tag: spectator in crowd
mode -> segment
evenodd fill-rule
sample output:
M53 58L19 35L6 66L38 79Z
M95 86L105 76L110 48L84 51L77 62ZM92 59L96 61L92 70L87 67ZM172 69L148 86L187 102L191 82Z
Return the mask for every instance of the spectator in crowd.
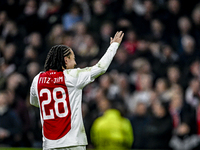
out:
M199 20L200 16L200 4L199 4L193 9L192 13L192 17L191 15L194 26L194 36L196 40L198 48L200 47L200 41L198 40L200 37L200 18Z
M194 108L197 108L198 104L199 106L199 102L200 98L199 100L200 92L200 84L199 79L195 78L191 79L191 80L188 87L187 88L185 92L185 99L188 104Z
M168 38L168 33L165 32L165 27L163 23L162 24L161 20L157 19L153 19L150 23L150 30L151 28L150 37L153 38L155 40L165 43L170 43L169 36Z
M154 66L155 68L154 72L155 71L158 76L165 76L167 72L167 69L171 66L175 65L179 65L179 56L174 52L173 48L169 45L162 45L161 47L161 51L160 55L158 59L160 60L158 62L157 60Z
M0 147L6 147L17 146L21 146L20 143L20 141L22 137L21 130L22 130L21 125L21 124L20 120L16 114L13 110L9 108L7 101L8 97L7 93L4 91L0 91Z
M92 14L91 19L89 23L89 27L91 31L92 32L99 33L101 25L103 25L101 24L107 20L111 20L112 16L108 11L105 4L104 5L103 1L99 0L94 0L92 3Z
M56 24L51 28L51 32L50 30L49 35L47 41L47 46L50 47L53 45L60 44L62 43L62 38L64 31L64 29L62 25L60 24Z
M77 4L72 4L72 5L69 12L64 14L62 18L62 22L64 29L64 30L68 31L66 30L71 30L76 23L80 21L82 21L81 10L80 6Z
M14 61L18 59L15 57L16 51L16 47L15 45L10 43L10 44L5 45L4 49L2 50L3 58L1 58L0 72L1 76L1 85L2 89L5 88L6 84L6 81L7 77L15 71L18 63L18 61Z
M183 52L184 53L180 54L180 63L181 63L183 67L189 67L189 66L192 62L193 60L198 59L200 58L200 54L199 51L196 50L195 44L196 44L194 39L193 37L189 35L184 35L186 36L183 36L181 40L181 44L183 48Z
M133 115L130 118L131 123L133 128L134 136L134 140L132 148L135 149L144 149L148 147L146 147L147 135L144 129L147 127L148 122L147 109L147 105L145 103L139 102L136 104L136 108Z
M176 37L176 35L177 37L179 32L178 27L178 21L179 17L181 17L182 16L181 3L179 0L169 0L167 3L167 13L168 11L167 15L168 13L167 17L168 16L166 21L166 25L167 29L170 33L171 35Z
M115 100L115 98L117 98L119 92L119 88L116 84L112 79L112 77L108 74L104 74L106 75L102 75L99 80L100 80L99 82L99 86L101 87L104 92L105 90L106 96L107 98L111 100Z
M75 49L75 53L76 52L80 45L80 44L84 42L85 35L87 34L87 27L85 23L83 22L78 22L74 28L75 35L73 39L74 40L72 48L73 47Z
M80 43L79 47L77 49L77 56L81 57L82 59L88 63L96 57L97 57L97 56L99 52L99 47L96 42L92 35L90 34L86 34L84 37L84 39L82 43Z
M33 0L28 0L27 2L26 0L25 8L24 6L23 13L18 17L17 21L20 26L24 30L25 34L30 34L32 32L37 31L41 32L43 29L43 25L42 27L41 21L37 14L37 1Z
M181 80L181 76L179 68L176 66L170 66L169 68L168 66L167 74L169 85L169 86L173 86L175 84L179 84Z
M99 41L100 50L98 58L99 57L101 57L104 53L106 48L109 44L110 38L114 31L114 27L113 23L109 21L106 21L101 25L100 30L100 38L98 39Z
M113 79L116 81L117 81L117 85L119 86L119 94L122 99L123 101L124 99L125 104L128 105L128 103L131 93L131 88L129 82L128 76L125 74L122 73L118 75ZM116 80L117 79L119 80Z
M134 86L137 91L141 90L140 89L140 81L139 81L142 75L145 74L152 74L151 66L149 62L147 62L149 61L143 58L138 58L132 62L132 67L134 71L133 70L130 74L130 83Z
M155 82L155 91L157 94L157 96L163 99L168 100L169 98L168 92L169 88L169 86L167 80L164 78L158 78Z
M147 142L145 145L147 149L169 149L169 143L172 136L173 127L172 120L172 119L169 113L167 104L158 101L154 103L153 104L151 108L153 114L149 119L149 121L146 126L145 131L147 136Z
M2 36L2 31L5 25L8 20L7 12L5 11L0 11L0 33Z
M188 86L189 85L189 81L194 78L197 78L199 81L200 77L200 73L199 75L200 69L200 60L196 59L192 61L190 66L186 68L185 68L184 72L185 71L184 79L185 83L184 81L185 85L184 88Z
M20 33L18 28L15 22L11 21L7 21L5 24L5 25L2 31L2 35L5 39L7 44L8 43L13 43L19 48L17 49L23 48L23 37L22 33ZM17 56L21 58L22 58L20 54L22 53L20 51Z
M128 108L131 113L134 113L135 110L138 102L140 102L144 103L148 106L149 106L151 102L150 103L150 98L152 91L152 86L153 82L152 77L150 74L142 74L140 78L138 82L139 82L139 86L140 88L139 90L134 92L130 98L128 104Z
M195 112L193 108L191 107L186 103L184 103L184 99L183 98L182 93L174 93L171 100L170 105L170 112L173 119L173 123L174 133L173 137L170 142L170 146L174 149L191 149L198 145L198 138L195 136L193 135L197 133L196 128L196 124Z
M112 70L119 70L117 71L121 73L123 72L127 74L130 74L131 70L132 70L130 64L128 63L129 61L129 57L128 53L122 45L120 48L119 46L119 48L114 59L115 63L112 64L109 69Z
M130 121L127 119L121 116L120 111L119 111L115 109L110 109L106 111L105 112L103 116L96 119L93 124L91 130L91 139L97 150L98 149L103 149L107 150L112 149L119 149L121 150L130 148L132 144L133 140L133 133Z
M125 40L122 44L128 53L128 54L133 55L135 52L137 48L138 42L137 38L137 34L135 30L131 29L127 31L125 38Z

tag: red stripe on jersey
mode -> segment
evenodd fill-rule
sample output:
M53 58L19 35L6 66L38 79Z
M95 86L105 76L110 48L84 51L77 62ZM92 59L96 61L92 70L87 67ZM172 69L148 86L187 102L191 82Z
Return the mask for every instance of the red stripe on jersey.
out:
M71 127L71 111L68 92L65 82L65 80L63 72L51 71L48 71L41 73L38 80L38 91L40 106L40 110L42 115L43 123L43 133L46 138L52 140L56 140L61 138L67 134L70 131Z

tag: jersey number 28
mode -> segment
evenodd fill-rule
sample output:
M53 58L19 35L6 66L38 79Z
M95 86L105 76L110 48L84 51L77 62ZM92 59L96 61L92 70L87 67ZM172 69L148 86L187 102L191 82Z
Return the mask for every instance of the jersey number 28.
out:
M50 114L48 115L46 114L45 109L45 108L48 109L48 107L44 107L51 103L52 99L55 101L54 105L55 113L58 117L63 118L61 117L66 117L68 113L66 98L65 90L63 88L59 87L55 88L54 88L52 92L53 97L51 96L51 92L50 90L45 88L40 91L40 97L43 97L43 94L46 93L47 95L47 100L43 100L41 105L42 107L43 119L45 120L50 119L54 119L55 117L53 109L49 109ZM59 103L62 103L64 108L64 112L60 113L59 110L59 106L58 108ZM61 92L62 93L62 97L60 98L57 97L57 92Z

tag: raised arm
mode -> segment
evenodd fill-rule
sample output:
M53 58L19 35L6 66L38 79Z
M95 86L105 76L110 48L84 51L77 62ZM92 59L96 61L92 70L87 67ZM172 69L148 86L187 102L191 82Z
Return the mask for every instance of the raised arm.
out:
M85 86L91 82L96 78L102 74L105 73L108 68L110 64L113 59L113 58L116 53L117 49L119 46L121 42L124 35L124 34L121 30L120 32L116 32L115 36L110 38L110 45L107 50L106 52L96 65L82 69L75 69L65 70L65 75L68 75L72 77L70 80L68 80L72 86L75 82L75 86L78 88L82 88L81 89ZM69 79L69 77L66 78Z
M116 33L113 39L111 36L110 41L110 45L107 50L105 54L103 56L95 66L91 67L91 78L94 79L100 75L104 73L105 73L114 57L121 42L123 38L124 34L121 30L120 32L116 32Z

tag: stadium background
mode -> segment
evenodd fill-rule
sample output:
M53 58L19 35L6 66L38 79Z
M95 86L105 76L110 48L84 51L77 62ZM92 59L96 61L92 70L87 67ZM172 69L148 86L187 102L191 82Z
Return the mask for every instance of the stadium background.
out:
M200 141L199 137L200 133L200 108L199 104L200 96L200 25L200 0L187 1L183 0L0 0L0 147L20 147L41 148L42 141L41 128L39 116L39 110L29 105L29 90L33 77L42 70L47 53L52 46L58 44L64 44L72 47L76 55L77 67L84 67L94 65L105 52L110 43L110 38L115 32L120 30L124 31L125 36L113 61L106 74L101 76L93 83L85 87L83 94L83 104L82 109L84 122L89 144L88 148L93 148L104 145L103 140L99 140L96 134L104 134L102 136L108 140L117 142L126 148L139 149L169 148L176 149L199 149ZM117 128L116 134L120 135L120 139L115 139L104 132L113 122L109 123L98 131L94 126L91 132L93 122L111 108L114 108L120 111L122 116L130 120L131 126L129 133L133 130L134 138L134 143L130 148L131 139L126 139L127 135L122 133L121 129ZM5 120L5 111L8 111L7 115ZM7 138L6 131L10 133Z

